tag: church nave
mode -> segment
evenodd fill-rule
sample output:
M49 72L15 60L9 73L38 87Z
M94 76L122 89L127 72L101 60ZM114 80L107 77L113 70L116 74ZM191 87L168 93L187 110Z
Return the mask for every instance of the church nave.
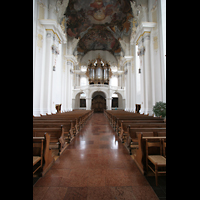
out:
M93 113L92 117L87 122L76 137L73 140L52 166L47 173L36 182L33 187L33 199L79 199L77 200L84 199L90 200L101 199L107 200L122 199L130 200L147 199L159 199L146 179L141 173L125 147L118 139L118 137L110 125L108 120L103 113Z

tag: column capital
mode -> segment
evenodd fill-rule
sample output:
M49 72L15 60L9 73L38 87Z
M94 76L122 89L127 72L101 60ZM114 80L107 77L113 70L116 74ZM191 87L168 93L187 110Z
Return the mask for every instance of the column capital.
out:
M135 36L134 41L136 44L137 46L139 43L146 35L147 34L149 35L151 33L152 29L153 28L155 27L157 23L153 22L141 22L141 23L136 32L137 32Z
M74 66L78 64L78 62L75 56L71 55L65 55L65 59L70 62L73 63Z
M56 20L48 19L43 19L39 20L41 25L43 25L45 27L46 31L52 31L53 33L54 34L55 34L58 39L60 44L63 43L65 44L67 42L66 37L64 33L61 28L60 24L57 23Z

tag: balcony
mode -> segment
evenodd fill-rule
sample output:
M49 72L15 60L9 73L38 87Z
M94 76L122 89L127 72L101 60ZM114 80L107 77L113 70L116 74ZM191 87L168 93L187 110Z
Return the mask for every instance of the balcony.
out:
M90 84L92 85L80 86L74 86L75 91L76 90L78 89L82 90L91 88L91 89L96 87L97 88L103 88L107 89L118 90L118 89L123 90L124 88L120 86L114 86L102 84Z

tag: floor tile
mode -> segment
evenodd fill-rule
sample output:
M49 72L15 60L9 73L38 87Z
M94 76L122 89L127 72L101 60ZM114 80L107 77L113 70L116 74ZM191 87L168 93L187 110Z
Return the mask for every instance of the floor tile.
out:
M33 200L42 200L42 199L47 191L49 187L33 187Z
M43 177L42 177L36 182L35 187L51 187L55 186L53 187L59 186L60 182L62 178L63 177L55 177L57 176L53 177L49 176L45 176Z
M111 187L89 187L88 190L88 196L87 200L115 200L114 194L113 196L111 189L109 188Z
M121 187L117 186L119 187L111 187L111 189L112 193L115 198L115 199L120 200L137 200L137 199L134 195L134 194L133 190L131 186Z
M49 188L45 194L42 200L63 200L63 198L64 198L68 188L66 187L49 187Z
M87 200L88 192L88 188L86 187L68 187L67 193L66 194L63 200Z
M152 186L134 186L132 187L133 189L133 193L137 200L158 200L158 197L157 196L151 187Z
M59 177L67 177L69 175L70 171L70 169L50 169L46 174L46 176L49 176L56 177L54 176Z
M128 176L130 180L131 180L132 186L148 186L149 184L145 177L141 174L142 175L134 175Z
M106 170L104 169L89 169L88 184L87 186L90 187L96 187L105 186L105 184Z

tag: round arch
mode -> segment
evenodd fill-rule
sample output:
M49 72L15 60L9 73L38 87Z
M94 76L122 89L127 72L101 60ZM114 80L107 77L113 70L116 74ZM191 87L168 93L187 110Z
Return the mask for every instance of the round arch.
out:
M83 91L79 91L75 96L75 100L74 104L73 109L86 109L86 93ZM81 97L81 96L83 93L84 95Z
M91 99L92 99L95 92L100 92L104 93L104 97L105 99L109 97L108 96L107 92L102 89L100 90L95 90L91 91L90 95L89 95Z
M86 65L88 65L88 61L98 57L99 55L103 60L108 61L109 61L110 64L114 66L117 66L118 65L118 61L114 55L108 51L100 50L93 50L88 52L81 58L80 63L82 65L88 66Z
M91 109L95 110L93 111L96 112L100 112L100 113L104 112L104 109L106 109L106 94L102 91L96 91L92 93L91 105Z
M112 94L117 94L118 96L118 109L124 109L124 107L125 103L124 105L125 99L123 99L123 96L120 92L116 91L115 91L111 94L114 95Z

